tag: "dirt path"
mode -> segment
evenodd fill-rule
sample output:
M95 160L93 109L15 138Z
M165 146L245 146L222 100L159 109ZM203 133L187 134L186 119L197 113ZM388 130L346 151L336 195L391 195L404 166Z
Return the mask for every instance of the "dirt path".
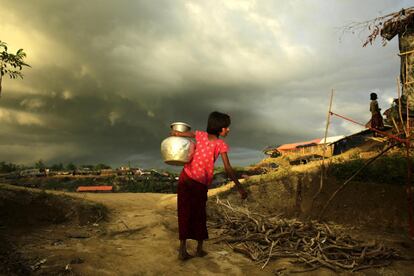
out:
M182 263L177 259L178 239L176 208L176 195L143 193L115 193L101 194L89 193L85 194L65 193L67 195L103 204L109 209L110 215L107 222L90 223L86 226L80 226L72 224L59 224L30 231L24 235L15 231L10 235L11 242L15 236L15 241L23 255L30 258L30 264L40 263L34 275L56 275L60 272L64 275L97 275L275 275L272 271L277 269L286 268L282 275L289 275L289 269L300 269L286 259L272 260L265 269L261 270L259 265L239 254L232 252L225 244L215 244L212 239L204 243L209 254L203 258L194 258ZM375 269L365 270L351 275L414 275L414 261L396 261L391 266ZM377 240L393 239L390 234L384 233L379 237L374 233L362 232L361 238L365 240L373 238ZM320 275L324 276L338 275L327 269L319 269L305 273L299 273L294 275ZM229 186L208 191L210 196L222 191L228 190ZM394 245L404 241L407 248L412 249L412 242L408 243L400 238L395 238ZM190 241L189 253L194 252L196 243ZM210 238L214 238L214 232L210 230ZM340 275L350 275L345 272Z
M65 268L77 274L86 275L229 275L272 275L270 270L262 270L255 264L240 255L234 253L222 245L217 245L207 241L206 249L209 253L205 258L194 258L185 262L177 261L177 254L178 242L177 238L176 195L127 193L116 193L114 194L70 194L77 197L101 203L107 206L110 211L109 222L85 227L75 227L59 225L36 231L20 241L23 249L28 255L38 256L39 260L46 260L39 271L54 271ZM189 253L195 250L195 243L190 243Z

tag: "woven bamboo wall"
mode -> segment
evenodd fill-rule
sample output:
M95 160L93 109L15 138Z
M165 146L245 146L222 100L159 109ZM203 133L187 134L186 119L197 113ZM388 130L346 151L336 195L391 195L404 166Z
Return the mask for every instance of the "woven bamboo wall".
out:
M410 52L414 50L414 26L411 26L403 33L399 35L399 48L401 55L401 64L400 79L401 79L403 95L407 97L410 109L410 110L414 110L414 52Z

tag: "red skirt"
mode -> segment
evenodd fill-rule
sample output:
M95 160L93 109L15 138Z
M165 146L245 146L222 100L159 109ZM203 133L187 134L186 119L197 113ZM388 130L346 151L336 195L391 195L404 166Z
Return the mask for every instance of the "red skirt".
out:
M199 240L203 240L208 239L208 235L206 221L206 209L207 193L208 189L207 186L190 178L183 170L179 178L177 193L177 207L178 215L179 237L180 240L190 239Z
M379 113L375 113L372 115L371 122L371 127L376 129L380 130L384 127L382 115Z

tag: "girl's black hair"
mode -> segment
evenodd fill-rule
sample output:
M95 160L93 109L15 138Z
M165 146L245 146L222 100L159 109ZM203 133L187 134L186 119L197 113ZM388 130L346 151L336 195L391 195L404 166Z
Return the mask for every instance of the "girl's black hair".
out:
M377 94L375 93L371 93L370 96L371 101L372 100L376 100L377 98Z
M219 134L222 130L222 128L226 128L229 127L231 123L230 116L226 114L215 111L211 113L210 114L208 120L207 129L207 133L215 135L219 138Z

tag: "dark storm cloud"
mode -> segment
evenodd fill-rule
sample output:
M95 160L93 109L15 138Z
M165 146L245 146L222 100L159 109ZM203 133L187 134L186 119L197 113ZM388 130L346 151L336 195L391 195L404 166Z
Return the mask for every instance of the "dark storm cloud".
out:
M360 36L342 35L340 27L353 21L367 20L408 6L408 1L329 1L178 1L0 1L4 19L0 26L0 39L9 43L10 48L22 47L26 50L31 69L25 71L25 80L5 81L3 95L0 101L0 161L31 162L42 159L48 162L73 161L79 163L104 162L117 165L129 162L142 166L161 166L159 144L168 134L169 124L174 121L186 121L196 129L204 129L208 115L213 109L228 113L232 116L231 132L228 141L232 149L231 156L236 164L249 164L263 157L259 151L267 145L321 137L324 129L330 90L335 87L334 109L341 113L346 114L362 122L368 121L367 107L369 91L379 91L381 104L385 105L388 98L395 95L395 77L399 72L396 41L385 47L362 48ZM357 128L336 120L331 129L331 135L348 134Z

